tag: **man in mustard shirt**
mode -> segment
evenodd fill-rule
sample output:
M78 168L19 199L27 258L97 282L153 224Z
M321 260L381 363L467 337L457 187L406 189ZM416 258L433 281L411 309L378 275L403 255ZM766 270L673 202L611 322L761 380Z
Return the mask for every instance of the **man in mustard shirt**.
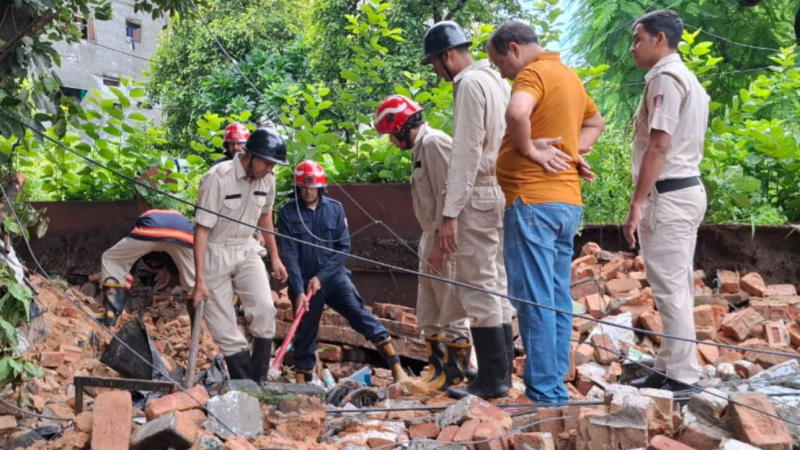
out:
M582 216L582 205L580 179L582 169L580 155L588 152L602 133L604 122L576 74L560 60L559 54L542 48L534 31L521 22L505 22L494 32L488 44L489 55L504 77L514 80L509 106L505 113L507 127L497 160L497 177L505 196L506 207L504 218L506 265L511 296L567 311L572 311L570 282L573 241ZM571 314L554 312L522 302L516 302L520 332L527 355L525 373L526 395L538 404L568 402L568 395L563 379L568 369L572 321Z

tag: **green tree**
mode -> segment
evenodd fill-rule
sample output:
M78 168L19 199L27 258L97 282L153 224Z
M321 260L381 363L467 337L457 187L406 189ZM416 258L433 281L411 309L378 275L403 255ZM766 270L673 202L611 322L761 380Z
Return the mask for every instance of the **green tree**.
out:
M306 22L304 4L286 0L272 0L261 2L233 2L226 0L209 0L199 16L195 14L174 16L164 33L151 63L150 77L147 90L151 99L160 103L167 119L168 139L173 148L186 149L197 129L196 122L207 111L226 114L248 110L260 115L270 111L269 105L276 103L282 96L287 85L307 78L307 68L303 56L307 50L302 35ZM215 37L237 63L238 70L220 49Z
M726 101L748 84L750 72L728 74L733 71L762 68L766 57L778 47L791 45L796 38L792 27L798 5L795 0L736 1L717 0L570 0L570 7L576 12L570 32L577 37L570 45L584 65L614 64L605 79L607 85L596 97L606 119L626 121L631 117L639 98L644 72L636 67L629 53L633 21L644 13L659 9L672 9L680 13L690 33L700 27L703 39L713 42L724 62L703 75L715 81L708 86L709 93L716 101Z

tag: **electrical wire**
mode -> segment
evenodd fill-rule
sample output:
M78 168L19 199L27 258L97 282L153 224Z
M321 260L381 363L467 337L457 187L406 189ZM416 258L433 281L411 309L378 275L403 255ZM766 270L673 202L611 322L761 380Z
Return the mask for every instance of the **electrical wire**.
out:
M782 50L773 48L767 47L758 46L750 44L738 42L725 37L706 30L700 27L684 22L684 25L691 28L696 30L699 29L702 34L706 34L719 40L733 45L745 48L753 49L757 50L775 52L779 52Z
M523 299L459 281L399 266L333 249L295 237L282 234L276 231L263 228L255 224L246 223L240 220L203 207L178 197L171 193L161 190L100 163L53 138L5 110L0 109L1 114L16 121L36 134L97 167L103 168L118 177L178 202L212 214L237 224L252 228L255 230L312 247L347 256L354 260L371 264L388 269L437 281L526 304L550 311L584 319L604 325L632 331L649 336L656 336L667 339L706 345L738 351L747 351L796 359L800 359L800 354L732 345L675 336L611 322L586 314L582 315L548 305L544 305L531 300Z
M25 228L12 205L11 200L7 195L4 187L0 184L0 192L5 200L6 204L13 216L17 224L23 232L21 235L27 247L36 266L49 283L54 287L82 313L97 325L102 330L114 340L125 348L163 377L179 388L182 392L194 401L201 409L205 410L208 415L214 419L229 432L235 435L235 431L212 412L206 409L203 403L194 396L177 381L170 377L170 375L160 368L155 366L152 362L139 353L105 326L89 313L73 298L71 294L61 288L57 283L53 282L50 276L41 264L30 246L29 240L24 232Z

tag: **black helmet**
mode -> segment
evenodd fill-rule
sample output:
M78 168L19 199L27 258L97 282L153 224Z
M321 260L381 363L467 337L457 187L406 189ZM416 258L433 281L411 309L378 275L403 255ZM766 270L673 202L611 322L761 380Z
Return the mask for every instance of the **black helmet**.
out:
M286 158L287 151L285 143L282 137L275 131L269 128L259 128L251 133L244 146L245 153L253 155L274 163L282 165L288 165Z
M472 41L468 39L464 31L456 22L450 21L440 21L433 25L426 33L423 40L423 46L424 56L421 62L423 64L430 64L432 58L452 48L464 45L471 45Z

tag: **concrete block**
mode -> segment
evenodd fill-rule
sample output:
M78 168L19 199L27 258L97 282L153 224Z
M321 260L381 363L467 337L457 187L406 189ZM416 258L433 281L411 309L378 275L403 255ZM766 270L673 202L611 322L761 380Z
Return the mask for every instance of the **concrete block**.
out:
M206 403L209 417L205 424L206 429L224 438L234 435L245 437L255 437L263 432L262 414L259 402L256 398L240 391L233 391L220 396L213 397Z
M197 425L192 421L190 417L180 412L174 411L148 422L140 428L134 436L132 450L167 450L171 449L180 450L187 449L192 446L197 437Z

